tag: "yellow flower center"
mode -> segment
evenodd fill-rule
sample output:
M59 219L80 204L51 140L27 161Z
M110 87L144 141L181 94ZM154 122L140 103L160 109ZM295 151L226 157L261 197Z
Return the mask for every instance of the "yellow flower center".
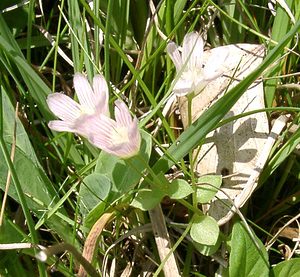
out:
M184 71L182 75L182 78L189 81L191 84L196 85L202 78L202 73L203 75L202 68L196 68L195 66L195 68Z
M120 127L118 128L113 130L111 134L111 140L114 145L119 145L124 143L128 143L129 141L128 133L128 129L125 127Z

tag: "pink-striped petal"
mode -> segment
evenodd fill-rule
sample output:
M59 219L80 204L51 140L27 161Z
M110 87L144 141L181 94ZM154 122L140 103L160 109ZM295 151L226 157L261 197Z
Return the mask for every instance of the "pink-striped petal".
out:
M108 87L106 81L102 75L98 74L93 78L94 102L95 100L97 112L104 113L102 114L109 115L109 110L108 106L109 94Z
M176 70L178 73L181 69L183 64L182 63L182 59L177 46L174 42L169 42L167 46L167 53L168 53L176 68Z
M73 127L69 122L65 121L57 120L53 120L48 123L49 128L55 131L62 132L73 132L75 131Z
M63 120L69 121L73 121L77 119L80 115L81 113L80 105L79 104L69 97L61 93L54 93L47 96L47 103L51 111L58 117Z
M100 115L93 123L93 131L89 135L88 139L92 144L108 153L118 156L122 158L128 158L133 156L137 154L140 148L140 134L138 128L138 124L136 117L133 121L130 117L130 124L126 126L103 115Z
M132 118L130 114L130 112L128 108L124 102L120 100L116 100L115 103L115 118L118 125L125 126L129 126L132 122Z
M196 32L186 34L183 41L182 60L183 64L187 63L187 68L190 69L196 68L200 68L202 67L203 47L203 40L201 36Z
M133 146L132 149L133 153L134 151L138 152L140 148L141 140L141 135L139 131L138 124L138 120L135 116L130 127L129 128L129 137L131 138L132 146Z
M95 104L96 106L94 93L87 79L84 75L80 73L76 73L74 76L74 87L79 100L79 102L82 107L83 111L86 113L91 113L95 112Z
M173 90L176 96L181 97L186 95L191 92L193 92L193 82L191 80L187 80L182 78L180 78L175 84L173 88Z

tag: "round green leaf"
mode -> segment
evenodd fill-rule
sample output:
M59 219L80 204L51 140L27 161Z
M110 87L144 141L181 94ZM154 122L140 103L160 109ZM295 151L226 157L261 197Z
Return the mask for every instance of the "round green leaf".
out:
M130 205L136 208L138 208L144 211L149 210L155 207L161 200L164 196L164 194L162 191L155 189L154 190L150 189L143 189L139 191L134 199L131 203Z
M216 221L216 220L209 216L205 215L200 216L195 214L192 226L190 232L190 234L193 240L198 243L205 245L215 245L217 242L219 234L219 227Z
M168 196L172 199L182 199L184 198L193 192L193 190L188 182L182 179L175 179L169 184L168 189L168 193L167 191Z
M217 242L213 245L205 245L195 242L193 242L193 244L197 251L203 255L208 256L210 256L214 254L219 248L221 244L221 238L219 235Z
M198 184L197 191L197 199L199 203L208 203L215 195L220 187L222 183L222 176L220 175L204 175L206 176L201 176L198 180L199 186Z

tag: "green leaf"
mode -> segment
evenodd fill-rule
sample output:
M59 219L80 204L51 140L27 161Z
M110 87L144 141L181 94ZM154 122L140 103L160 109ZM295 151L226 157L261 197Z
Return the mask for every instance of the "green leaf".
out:
M34 270L29 268L26 268L22 262L22 255L20 258L20 254L16 251L1 251L0 254L0 276L33 276L34 274Z
M162 191L155 189L141 189L137 194L134 199L131 203L130 205L134 207L142 210L145 211L152 209L158 204L159 204L163 197L164 197L164 193Z
M35 164L39 163L26 131L19 118L15 119L15 113L14 108L7 94L6 90L2 86L3 95L2 93L3 121L3 137L6 142L11 143L13 139L15 120L16 122L16 144L19 149L26 153L27 157L31 159Z
M288 15L285 10L283 10L281 6L277 4L276 15L274 18L274 22L271 29L272 33L271 34L271 38L275 41L280 41L288 31L291 28L290 19ZM277 86L277 81L276 76L279 75L285 61L282 60L275 65L274 65L271 71L267 72L266 77L272 77L274 78L267 79L264 83L264 85L266 104L267 107L272 107L273 102L276 88ZM292 8L294 0L285 0L286 5ZM283 49L281 54L280 52L277 56L278 60L283 53ZM273 48L273 44L269 44L269 49Z
M194 217L192 225L190 232L190 234L193 240L198 243L204 245L214 245L217 243L219 235L219 227L215 219L209 216L205 215L200 216L198 215L194 215Z
M29 276L29 273L26 274L24 267L22 264L19 251L9 250L11 251L0 251L0 276L7 276L7 272L9 272L11 276ZM0 234L1 232L0 241L1 244L10 243L18 243L24 240L25 242L28 238L17 225L10 220L5 217L4 216L2 224L0 227ZM32 254L34 254L32 250Z
M193 244L197 251L203 255L208 256L210 256L214 254L219 248L221 244L222 240L220 236L219 235L217 242L213 245L205 245L198 243L194 241Z
M289 260L278 263L276 266L271 269L270 274L271 277L283 277L281 276L288 277L297 277L299 276L300 268L300 258L296 258Z
M260 181L261 183L265 182L268 177L277 169L279 165L283 163L286 159L295 149L299 144L300 142L300 129L297 129L295 133L289 137L287 141L278 149L263 171L260 177Z
M80 204L80 210L83 216L87 215L87 214L106 199L109 193L111 188L111 184L109 179L104 175L97 173L92 173L84 178L79 190Z
M11 30L16 29L18 34L22 28L23 28L27 26L28 9L28 5L21 5L23 6L16 8L18 9L12 9L4 13L3 12L3 17L7 23ZM1 11L6 8L9 8L13 6L17 3L21 3L21 0L16 1L14 0L1 0L0 3L0 9Z
M167 191L168 196L172 199L182 199L189 195L189 194L193 193L193 190L188 182L182 179L174 179L168 186L168 193Z
M268 255L266 250L264 246L260 240L255 236L253 231L250 237L249 232L242 223L239 221L234 224L232 234L231 243L230 241L231 247L229 262L229 277L251 276L253 277L258 276L262 277L265 276L269 276L269 270Z
M66 241L73 244L75 243L72 235L72 231L70 227L66 222L61 220L65 213L63 208L60 209L60 218L55 214L48 217L47 215L51 208L50 206L55 204L58 200L52 187L52 185L44 172L29 159L28 159L26 154L16 148L13 166L20 184L23 194L26 198L26 203L29 209L33 211L38 218L44 218L47 226L51 229L54 230ZM3 191L8 170L5 163L0 163L0 187ZM12 182L9 188L8 194L17 202L21 202L14 182ZM1 150L0 155L0 160L4 160L3 152ZM8 143L5 147L9 148Z
M112 201L116 199L121 195L131 190L138 182L142 176L142 174L146 167L151 154L152 144L152 139L150 135L144 131L141 131L142 139L141 147L139 155L126 160L120 158L102 151L99 156L96 167L95 172L106 175L112 183L112 191L114 194L111 199Z
M106 206L106 202L100 202L87 214L84 220L84 225L89 231L92 227L100 217L103 213L105 210Z
M220 187L222 183L222 176L220 175L204 175L206 176L201 176L197 181L200 185L197 186L197 199L199 203L208 203L215 195Z
M130 205L143 210L149 210L153 208L161 201L163 197L167 195L172 199L181 199L192 193L193 191L191 187L185 180L181 179L175 179L170 184L163 173L156 174L157 179L155 185L151 184L149 185L146 180L141 184L140 189L137 194L135 198Z
M27 154L22 151L16 147L15 155L14 160L14 166L16 171L24 193L27 197L27 203L29 207L37 211L41 209L41 202L44 208L50 204L54 195L54 191L50 182L39 167L38 167L28 158ZM4 190L5 183L6 177L8 171L7 167L5 163L1 162L0 165L0 188ZM9 189L9 195L13 198L18 202L19 200L14 184L12 183ZM0 151L0 160L4 161L3 153ZM7 143L6 145L9 150L11 145Z
M58 233L65 240L70 243L74 243L72 236L72 231L70 227L55 214L48 218L44 211L52 209L49 207L55 204L58 200L55 192L50 181L45 174L42 169L28 158L27 154L22 151L18 148L16 148L14 160L14 166L23 192L26 197L26 200L28 208L34 211L38 218L45 216L47 226ZM5 163L1 161L0 166L0 189L4 190L8 169ZM12 182L9 189L9 196L13 198L16 202L20 203L20 201L14 183ZM4 162L4 157L2 151L0 151L0 160ZM6 148L10 149L12 145L6 144ZM64 209L60 209L61 214L65 213Z
M46 100L46 96L50 93L50 89L42 80L39 76L26 61L17 43L10 32L3 18L0 13L0 48L9 58L17 67L22 77L28 88L31 95L36 102L41 112L47 121L48 120L53 117L47 107Z
M111 189L111 183L109 179L104 175L98 173L94 173L89 175L84 179L80 189L79 195L82 197L82 201L80 203L80 209L82 213L85 217L84 222L84 226L90 229L103 213L105 209L107 202L107 198Z
M52 205L54 205L60 200L56 197L57 193L48 177L46 175L38 160L25 129L18 118L16 121L16 150L13 162L22 190L26 197L26 201L29 209L33 210L39 218L44 217L48 227L55 231L68 242L73 243L71 228L55 214L48 218L44 211L50 210ZM11 149L11 145L13 138L13 129L15 117L14 109L4 89L3 87L2 89L5 93L2 93L2 100L3 124L3 136L5 143L7 149ZM0 162L0 189L4 190L8 169L6 162ZM15 184L11 181L9 192L9 196L13 198L16 202L21 203L15 188ZM0 151L0 161L4 161L4 155L2 151ZM62 207L59 212L65 215L65 211Z
M18 226L8 219L7 219L4 217L2 224L0 227L0 231L1 235L0 238L0 242L1 244L6 243L16 243L21 241L26 238L26 235L23 234L21 230L18 229Z

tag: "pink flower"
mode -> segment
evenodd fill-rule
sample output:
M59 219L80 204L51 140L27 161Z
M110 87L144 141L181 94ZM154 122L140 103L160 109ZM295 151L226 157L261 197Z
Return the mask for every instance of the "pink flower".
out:
M89 127L91 131L88 138L92 144L108 153L115 155L122 158L129 158L135 155L139 152L141 142L141 138L140 133L138 127L138 121L136 117L132 118L129 111L128 107L120 100L115 100L115 120L112 119L102 114L98 115L100 116L94 120L89 122Z
M102 114L107 115L109 114L108 103L108 89L106 81L102 75L96 75L93 79L93 89L84 75L80 73L76 73L74 77L74 87L80 103L78 103L69 97L61 93L54 93L49 95L47 99L47 103L50 109L60 120L54 120L49 122L49 127L56 131L64 131L76 133L87 138L90 131L87 127L86 122L90 121Z
M208 60L204 66L203 61L203 49L204 43L202 38L197 32L193 32L185 35L183 40L182 53L179 52L179 48L174 42L170 42L167 46L167 52L172 60L176 68L177 75L173 89L176 96L183 96L189 93L193 92L198 95L207 84L207 83L220 76L222 73L219 69L219 62L217 61Z
M54 120L49 122L49 127L54 130L59 131L64 131L76 133L85 137L95 146L111 154L124 158L128 158L136 155L139 151L141 142L141 138L138 126L138 121L136 117L132 118L128 108L123 102L119 100L115 101L115 121L109 117L108 100L109 97L107 84L102 75L96 75L93 79L93 89L85 76L77 72L74 77L74 86L79 100L79 104L69 97L61 93L54 93L48 96L47 101L50 110L61 120Z

